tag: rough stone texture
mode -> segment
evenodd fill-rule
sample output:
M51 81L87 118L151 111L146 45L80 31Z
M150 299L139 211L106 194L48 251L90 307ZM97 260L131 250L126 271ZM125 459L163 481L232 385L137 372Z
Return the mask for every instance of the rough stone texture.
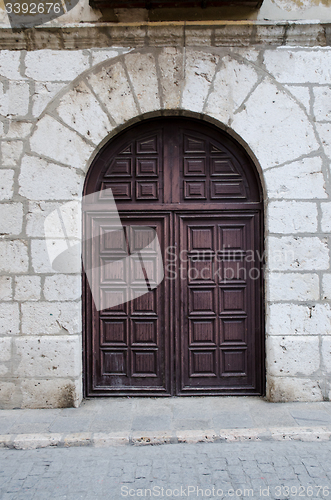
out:
M268 360L269 374L273 376L309 376L316 372L320 366L319 339L315 337L302 337L298 336L274 337L272 336L267 338Z
M89 68L88 59L88 55L83 53L82 51L73 51L69 52L50 50L44 50L28 52L26 55L25 62L26 70L25 72L26 76L38 81L46 82L57 81L70 81L84 71Z
M22 304L22 333L26 335L32 335L73 334L78 334L81 330L81 325L80 312L81 304L74 302L49 302L29 303L27 302Z
M329 257L328 242L327 237L321 241L318 237L295 237L292 236L283 238L269 237L269 244L270 248L268 261L270 270L308 270L329 269Z
M81 372L81 343L78 336L72 336L62 335L64 336L20 337L16 337L15 340L16 355L18 363L15 373L16 376L24 378L32 378L36 377L45 378L63 378L79 376Z
M219 61L219 57L203 52L188 50L186 54L185 73L185 85L182 98L182 105L183 109L199 112L202 112L204 103L209 91L211 83L212 83L217 65Z
M326 370L328 374L331 374L331 337L329 336L327 337L323 337L322 340L322 346L321 350L322 356L322 361Z
M23 141L4 141L1 143L2 165L4 166L17 167L18 161L22 154L23 150Z
M17 276L15 279L15 294L14 299L20 301L35 301L40 300L41 294L41 278L38 276Z
M0 241L0 272L9 273L22 273L27 272L28 268L28 249L26 244L21 241L16 240L12 241Z
M72 131L58 122L53 118L49 116L44 116L39 122L36 130L30 140L31 150L36 153L48 157L57 162L83 170L86 168L86 163L92 153L94 148L88 144L76 133Z
M45 278L44 291L44 296L47 301L69 301L78 299L81 295L81 276L65 275L57 275L55 276L50 276Z
M21 33L15 33L17 51L0 51L0 133L1 137L0 230L0 306L4 341L11 349L3 348L9 358L0 365L2 406L51 407L76 405L81 397L81 287L80 283L81 261L78 257L69 270L53 270L49 255L66 248L66 242L55 220L61 212L68 237L76 244L80 240L81 217L78 203L91 159L107 138L133 121L145 118L143 114L193 114L229 129L256 160L264 187L267 261L266 279L268 344L266 349L268 396L271 400L320 400L330 392L329 354L331 285L329 255L329 235L331 231L330 174L331 146L329 121L330 117L330 48L311 50L285 47L289 40L309 44L323 34L317 26L306 33L297 26L213 25L179 26L112 26L93 40L93 28L77 26L76 33L85 33L85 44L96 48L76 50L82 39L73 40L71 28L52 31L52 39L45 50L31 50L49 36L50 30L33 29L27 53L18 51L28 43ZM64 48L71 44L68 51L49 49L60 42ZM45 220L51 229L45 242ZM12 35L8 31L6 43L10 44ZM284 45L276 50L269 44ZM141 46L138 51L127 48Z
M132 95L123 64L119 62L107 68L102 68L88 76L87 80L101 102L112 118L118 123L122 123L129 119L134 115L138 115L138 110Z
M322 392L317 381L306 379L286 377L279 377L267 376L267 398L271 401L277 402L298 401L321 401L323 398Z
M270 335L331 335L331 309L330 304L316 304L312 306L302 305L287 303L276 303L269 305L268 323L268 331Z
M84 136L89 140L93 141L96 145L104 139L112 128L108 117L101 108L98 102L84 82L82 82L70 92L66 94L62 100L60 105L57 109L60 118L68 125Z
M261 163L263 169L294 160L303 155L318 149L318 144L315 138L313 128L304 112L290 96L284 90L280 90L270 79L266 79L254 91L248 99L243 109L237 113L231 125L234 130L249 144ZM305 136L304 142L300 139Z
M81 186L82 180L78 173L73 169L69 169L44 160L36 157L29 156L25 156L22 160L21 172L19 178L19 182L20 186L19 193L27 198L31 200L57 200L61 199L68 200L78 197L81 192Z
M1 339L0 337L0 376L6 376L10 370L11 350L11 338L2 337Z
M264 174L269 196L271 198L282 199L303 199L326 198L327 194L325 188L325 182L322 170L322 159L317 156L312 158L306 158L300 161L291 163L284 166L267 170Z
M19 333L19 307L17 303L5 303L0 303L0 334L15 334Z
M13 194L13 193L14 171L9 169L7 170L1 170L1 175L0 196L0 200L7 200L11 198Z
M0 204L0 235L16 235L20 234L22 230L23 218L23 207L21 203L13 203L11 204Z
M275 201L277 202L271 202L268 207L268 221L270 233L285 234L298 233L302 233L306 232L311 233L316 232L317 228L317 209L316 204L307 202Z
M296 301L319 300L319 279L317 274L275 273L271 273L269 276L268 291L269 289L269 301L287 301L291 300Z

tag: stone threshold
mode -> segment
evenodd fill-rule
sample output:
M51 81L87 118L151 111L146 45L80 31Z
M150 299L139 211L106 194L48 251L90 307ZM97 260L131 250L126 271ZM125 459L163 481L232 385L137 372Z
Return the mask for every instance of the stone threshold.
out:
M85 23L62 25L46 25L30 28L14 29L7 27L0 27L0 42L2 50L25 50L29 51L45 49L62 50L73 50L95 48L105 48L113 46L140 48L145 46L162 47L168 46L189 47L235 47L272 46L327 47L331 46L331 23L296 21L204 21L170 22L117 23Z
M0 435L0 448L23 450L58 447L64 448L81 446L102 447L130 445L135 446L171 444L218 443L245 442L252 441L256 442L269 441L302 441L306 442L331 441L331 427L272 427L270 428L262 428L224 429L217 432L213 430L189 430L152 432L154 431L140 432L133 432L127 435L122 432L116 433L94 433L90 432L70 433L41 433Z

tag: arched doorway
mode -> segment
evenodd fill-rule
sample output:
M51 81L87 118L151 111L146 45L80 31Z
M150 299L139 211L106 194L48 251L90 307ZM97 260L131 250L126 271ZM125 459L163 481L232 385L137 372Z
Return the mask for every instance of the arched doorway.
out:
M94 159L86 179L84 195L101 191L98 205L84 214L84 231L90 228L94 242L89 264L96 269L92 278L100 289L100 299L112 290L121 293L124 272L132 273L133 290L131 298L113 307L97 310L86 278L84 285L84 338L85 392L87 396L122 395L217 395L262 394L264 390L263 289L262 271L263 241L262 190L255 167L244 149L226 133L205 122L181 117L162 117L141 122L127 129L108 142ZM136 249L144 246L143 238L139 241L140 226L150 226L157 234L163 256L165 277L159 285L140 296L142 276L133 268L125 272L119 264L115 273L107 276L107 262L123 258L127 252L129 237L136 242ZM115 236L111 233L107 213L109 201L101 192L112 188L124 231Z

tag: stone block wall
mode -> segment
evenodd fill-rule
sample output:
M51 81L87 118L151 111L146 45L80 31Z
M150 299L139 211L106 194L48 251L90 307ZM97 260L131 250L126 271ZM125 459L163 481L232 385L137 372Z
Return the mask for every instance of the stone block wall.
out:
M195 37L192 29L185 45L175 29L166 26L157 43L144 36L129 39L124 34L106 48L95 47L70 50L41 49L28 51L4 50L0 52L0 130L1 134L0 209L0 401L1 407L57 407L78 405L82 396L81 265L79 258L67 273L56 273L50 264L46 247L44 227L45 217L68 202L80 199L86 173L95 154L107 139L129 124L147 117L179 113L209 121L227 130L243 144L255 162L264 187L266 268L265 273L267 396L272 401L316 401L331 398L331 271L330 266L331 196L330 173L331 151L331 94L330 83L331 49L311 37L312 29L319 33L319 27L313 26L305 39L300 26L300 45L294 47L275 43L271 25L265 28L265 38L254 39L243 31L241 47L236 46L238 32L235 26L222 32L215 26L199 27ZM79 239L81 218L73 213L70 223L71 237Z

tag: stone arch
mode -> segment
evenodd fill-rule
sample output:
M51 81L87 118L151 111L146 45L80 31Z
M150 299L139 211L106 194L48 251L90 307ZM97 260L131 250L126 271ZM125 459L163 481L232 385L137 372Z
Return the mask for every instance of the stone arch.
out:
M68 86L61 91L45 109L32 131L30 138L30 150L22 159L20 195L32 200L40 200L40 189L34 189L35 183L25 184L24 179L32 176L45 178L44 198L61 183L63 187L58 197L60 201L78 199L81 195L85 175L96 153L110 138L131 123L153 116L180 114L197 117L209 121L226 130L240 142L254 161L261 177L266 204L270 197L279 198L278 192L283 188L274 172L288 164L303 160L319 149L320 145L303 104L282 85L266 72L261 63L245 55L216 48L200 49L186 49L174 47L162 48L147 48L132 51L101 63L80 75ZM266 220L267 250L270 220ZM308 178L301 181L304 187L309 182Z

